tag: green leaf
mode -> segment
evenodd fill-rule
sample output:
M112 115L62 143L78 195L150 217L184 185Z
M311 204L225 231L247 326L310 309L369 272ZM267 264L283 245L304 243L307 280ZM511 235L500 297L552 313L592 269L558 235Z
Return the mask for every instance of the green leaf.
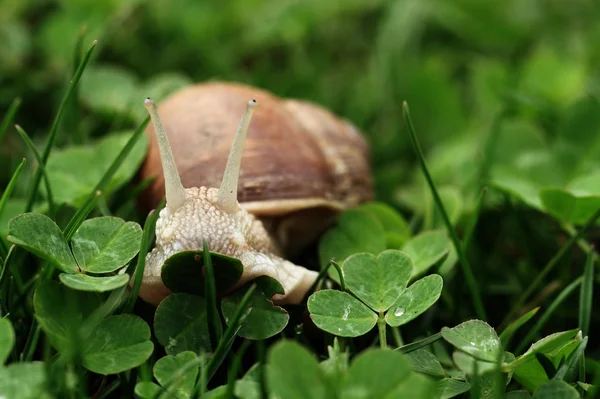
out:
M467 382L458 380L453 378L443 378L443 379L436 381L436 390L437 398L442 399L447 399L455 397L469 391L471 389L471 385Z
M9 399L13 398L17 399L51 399L55 397L47 391L48 380L46 373L46 369L47 365L42 362L34 362L30 363L14 363L6 367L0 367L0 396Z
M523 65L519 82L519 90L525 95L541 99L555 105L562 105L569 104L580 96L585 87L586 65L575 57L566 57L553 46L541 40L538 45L530 53Z
M46 281L36 289L33 300L36 319L54 347L61 352L72 350L76 351L84 338L80 330L87 319L101 304L101 298L99 294L72 290L54 281Z
M506 347L508 343L514 334L517 330L534 316L541 308L537 307L519 317L519 318L510 324L500 335L500 339L503 346Z
M386 250L377 256L367 253L361 253L352 255L345 260L342 267L346 287L361 300L373 309L379 312L385 311L393 305L407 285L413 269L411 259L402 252L395 250Z
M164 346L167 354L174 355L186 351L191 351L198 354L211 351L206 312L206 301L201 297L193 295L181 293L176 293L169 296L162 301L157 308L154 319L154 332L159 343Z
M356 337L367 333L374 327L377 321L377 315L364 304L347 293L334 290L322 290L314 293L310 296L307 303L311 318L316 325L321 329L335 335L347 337Z
M533 398L542 399L554 398L559 399L579 399L580 396L577 390L567 383L561 380L551 380L542 384L534 393Z
M80 96L83 102L95 111L103 113L111 118L115 114L125 115L131 107L136 95L136 76L125 69L111 66L90 66L81 79Z
M391 393L406 380L413 375L409 361L402 355L394 351L379 349L369 349L356 356L346 374L341 384L340 394L340 398L384 398Z
M452 328L444 327L441 331L443 338L458 349L475 357L478 359L490 362L496 362L498 358L499 353L502 349L501 343L494 329L485 322L478 320L471 320L460 324Z
M111 166L113 162L132 136L132 131L109 134L93 144L82 146L71 146L61 150L54 150L47 161L46 169L52 184L56 204L69 203L79 207L83 204ZM148 146L148 138L142 134L136 142L130 152L125 158L118 169L102 192L106 197L124 184L132 179L145 157Z
M181 293L187 293L197 295L204 297L205 287L204 268L203 251L182 251L173 255L166 260L162 268L161 274L163 282L172 292ZM213 252L210 253L214 271L216 288L218 293L222 293L228 290L236 284L242 276L243 270L243 266L241 260Z
M516 364L513 364L513 366L524 363L527 360L534 357L534 352L549 353L554 350L561 347L574 338L575 338L579 331L578 329L570 330L551 334L533 343L526 352L515 360Z
M6 318L2 318L0 321L0 367L5 363L8 357L14 346L15 342L15 333L10 320Z
M40 257L48 261L66 273L75 273L79 271L74 258L60 229L50 218L44 215L36 213L24 213L10 220L9 225L9 230L8 241L20 246Z
M414 371L422 373L436 377L445 377L446 373L434 354L424 349L419 349L405 355L410 362Z
M84 221L73 236L71 243L73 254L81 269L93 273L102 273L111 272L127 264L140 250L142 231L141 227L136 222L128 222L116 217L99 217Z
M153 370L156 380L164 387L177 375L176 379L168 386L167 391L179 399L187 399L191 397L198 374L198 367L191 368L183 374L177 374L181 373L180 369L184 368L187 364L197 359L196 353L189 351L179 353L175 356L166 356L158 360L155 365Z
M302 399L306 398L319 399L324 399L331 398L332 394L328 389L327 384L322 373L319 369L317 361L309 351L295 342L283 340L272 346L267 356L266 382L270 395L282 398L291 399Z
M425 277L415 282L409 287L402 291L398 299L386 314L385 319L390 326L397 327L405 324L419 316L432 306L440 297L443 286L443 280L441 276L434 274Z
M565 361L561 364L556 373L553 377L555 379L560 379L564 380L567 374L582 357L588 342L588 336L586 336L578 344L575 350L567 356Z
M86 339L86 345L83 355L83 365L88 369L96 373L106 375L119 373L137 367L146 361L153 352L154 346L150 339L150 328L140 317L129 314L111 316L103 320L94 328Z
M549 379L543 366L539 362L535 355L537 353L545 355L553 362L554 367L558 367L561 360L573 352L578 346L580 341L576 337L578 330L570 330L549 335L533 344L528 351L508 365L514 369L514 378L530 391L534 391L543 383Z
M283 330L289 321L289 314L282 308L273 304L270 298L274 295L272 291L273 286L270 280L275 281L280 286L277 281L267 276L260 276L252 282L248 284L243 288L236 291L222 300L221 305L222 312L227 324L232 319L245 294L251 285L256 282L258 287L252 294L246 308L251 310L237 334L245 339L261 340L274 336ZM266 285L265 289L261 288Z
M600 207L600 191L597 195L587 196L577 196L568 190L555 188L547 188L541 190L540 195L541 201L544 208L547 212L561 221L578 224L584 224ZM600 175L596 174L593 178L600 178Z
M327 266L331 259L335 259L338 263L342 263L347 257L353 254L361 252L366 252L376 255L386 249L386 240L384 228L378 220L369 212L356 209L352 209L344 212L340 217L337 226L327 231L320 240L319 247L319 257L322 268Z
M153 76L147 81L139 85L135 99L150 97L151 98L158 103L169 95L185 87L192 85L194 82L188 77L178 73L171 72ZM143 107L135 106L137 103L134 104L130 111L137 121L140 122L147 116L147 112Z
M435 230L422 233L414 237L410 240L402 247L402 251L408 255L412 260L413 265L412 276L418 276L423 274L431 267L441 262L448 254L451 246L451 242L444 230Z
M145 382L140 382L136 384L134 392L138 396L143 399L152 399L156 398L163 399L167 399L165 394L157 396L161 390L160 386L152 382L144 381Z
M90 276L83 274L70 274L62 273L58 276L61 282L68 287L75 290L100 292L111 291L124 286L128 283L130 276L126 274L102 277Z
M388 249L394 248L398 248L406 242L411 237L411 232L407 223L401 215L392 207L382 202L370 202L359 207L358 209L367 211L377 218L384 229Z

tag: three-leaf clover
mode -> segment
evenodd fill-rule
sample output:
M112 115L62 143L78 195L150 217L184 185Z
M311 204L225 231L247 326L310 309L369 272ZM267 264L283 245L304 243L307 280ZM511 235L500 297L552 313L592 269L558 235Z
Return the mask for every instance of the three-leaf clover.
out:
M348 257L342 265L342 272L348 292L332 290L323 290L312 294L307 303L311 318L319 328L338 336L353 337L363 335L372 329L379 320L384 320L388 325L396 327L409 322L424 312L437 301L441 293L443 281L439 275L427 276L408 286L413 270L413 264L410 257L398 250L385 250L377 256L369 253L360 253Z
M142 233L141 227L136 222L128 222L116 217L99 217L84 221L72 237L70 248L63 233L53 220L43 214L33 213L24 213L13 218L9 223L9 230L8 241L20 246L47 261L63 272L59 277L62 283L73 289L84 291L93 291L100 292L113 290L126 285L130 278L126 273L106 276L101 274L112 273L121 268L137 255L140 249Z

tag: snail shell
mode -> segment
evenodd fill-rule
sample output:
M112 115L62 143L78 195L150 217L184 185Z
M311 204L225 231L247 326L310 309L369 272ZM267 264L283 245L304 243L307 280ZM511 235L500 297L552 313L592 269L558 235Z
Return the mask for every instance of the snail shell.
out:
M242 208L259 218L284 252L293 253L312 241L329 225L340 211L371 199L373 188L367 144L356 127L317 105L297 100L283 100L265 91L244 85L216 82L189 86L161 102L159 110L184 187L218 187L222 179L231 145L239 119L239 114L250 97L256 99L261 106L256 111L249 129L242 160L238 188L238 200ZM151 143L148 156L141 170L141 178L155 177L142 201L146 210L154 208L165 195L164 180L153 126L149 125L147 130Z

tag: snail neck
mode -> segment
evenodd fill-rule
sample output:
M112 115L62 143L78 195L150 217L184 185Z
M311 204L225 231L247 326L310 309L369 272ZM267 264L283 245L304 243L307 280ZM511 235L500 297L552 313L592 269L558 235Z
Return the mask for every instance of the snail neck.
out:
M252 116L259 104L254 100L250 100L247 105L236 132L230 152L221 184L217 194L216 205L223 211L227 213L232 213L237 212L240 208L237 199L237 192L243 149L249 126Z

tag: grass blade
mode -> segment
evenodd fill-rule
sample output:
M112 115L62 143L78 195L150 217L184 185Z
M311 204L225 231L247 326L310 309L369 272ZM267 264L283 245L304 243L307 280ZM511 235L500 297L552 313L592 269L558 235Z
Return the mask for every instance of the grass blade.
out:
M245 311L247 305L250 300L251 296L256 288L256 284L252 284L242 299L235 313L221 339L213 355L207 365L206 372L207 374L206 383L210 382L211 379L225 358L226 354L228 353L239 330L242 326L244 320L251 311L252 307ZM202 387L204 390L206 387Z
M562 380L564 379L567 373L581 357L583 354L587 345L588 337L586 336L582 340L577 348L567 359L560 367L556 373L553 379Z
M21 162L13 174L0 199L0 217L1 217L8 201L16 185L16 183L26 163L26 159L24 157ZM2 239L0 239L0 255L2 258L6 258L8 251Z
M82 206L75 214L70 220L64 230L64 235L67 242L70 242L70 240L79 227L95 207L99 197L101 196L101 191L96 191L93 196L90 196Z
M96 39L87 51L75 73L65 94L61 102L56 115L49 132L47 141L42 156L42 161L39 165L45 165L48 160L50 153L55 142L58 129L65 108L74 92L77 85L90 59L97 42ZM38 168L34 176L30 194L27 203L25 212L30 212L36 200L41 179L41 169Z
M56 215L56 207L54 202L53 197L50 181L46 171L45 166L39 153L33 142L27 133L19 125L15 125L15 128L29 149L33 154L35 158L38 163L38 167L41 171L45 183L47 195L47 200L50 212L50 215Z
M522 326L529 321L532 317L536 315L540 308L541 307L537 307L526 313L520 317L512 323L501 333L499 337L504 348L507 348L510 341L515 332Z
M405 101L403 104L403 114L409 131L412 144L418 159L423 173L431 190L433 196L437 207L441 215L457 253L461 266L464 275L473 300L476 313L479 318L485 321L487 318L482 299L473 273L470 265L463 250L463 246L460 242L458 238L436 188L425 161L424 155L417 138L409 111L408 105Z
M207 242L203 239L203 251L205 280L205 290L207 305L207 313L209 337L211 345L211 348L216 348L222 336L222 326L217 307L217 296L213 266Z
M560 304L581 284L582 278L580 277L567 286L557 297L551 304L527 335L520 343L515 351L515 354L520 353L524 350L527 345L532 342L536 334L544 327L546 323Z
M442 336L440 332L423 339L400 347L395 349L396 350L403 354L409 353L429 345L438 340L441 339Z
M0 124L0 143L2 142L5 135L16 114L21 103L21 99L18 97L13 100Z
M8 288L6 285L5 280L7 275L7 270L10 266L10 262L14 253L16 250L16 245L12 244L7 254L4 258L2 270L0 270L0 308L4 313L8 313L7 307L8 301Z
M588 336L589 329L592 312L593 300L594 270L594 266L595 252L591 250L588 254L587 261L585 265L582 283L580 292L579 313L579 327L584 337ZM579 381L585 382L585 359L581 358L579 365Z
M237 377L242 367L242 359L250 343L250 340L245 340L240 347L236 352L235 356L231 365L228 371L227 384L227 390L224 397L228 399L235 399L234 393L236 382Z
M525 302L529 297L540 285L548 273L554 269L554 268L562 258L575 243L579 241L582 236L587 232L589 228L595 224L597 219L600 217L600 209L598 209L579 231L569 239L546 265L542 271L538 274L536 278L519 298L508 315L507 315L502 323L504 325L508 323L522 307Z
M593 295L594 273L594 258L591 252L587 258L584 271L582 278L582 282L580 294L579 311L579 327L584 337L589 335L588 334L591 317Z
M26 159L24 157L21 162L13 174L0 199L0 216L1 216L7 203L10 196L16 185L16 183L26 163Z
M330 260L330 265L333 265L337 272L340 280L340 286L342 291L346 291L345 283L342 270L339 264L334 260Z
M157 221L159 215L159 211L152 210L147 217L144 226L140 250L138 255L133 286L130 294L124 309L124 313L132 313L141 287L145 266L146 256L149 251L154 239L156 221ZM164 200L158 208L160 210L164 204ZM133 271L129 270L127 271L131 273Z

